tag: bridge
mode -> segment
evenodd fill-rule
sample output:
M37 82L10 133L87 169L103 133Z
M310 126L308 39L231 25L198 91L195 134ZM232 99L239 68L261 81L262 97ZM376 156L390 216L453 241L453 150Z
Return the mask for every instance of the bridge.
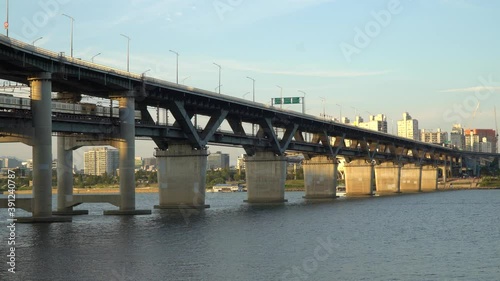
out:
M82 213L73 210L73 206L86 202L109 202L119 208L103 212L108 215L149 214L151 210L137 210L135 206L135 184L134 171L135 137L151 138L157 146L155 152L159 165L159 204L154 208L205 208L205 174L208 144L220 144L244 147L246 154L246 178L249 203L285 202L284 189L286 174L286 152L298 152L304 154L305 198L320 199L336 197L338 157L344 157L347 162L345 169L346 193L350 195L372 195L375 187L378 193L433 191L437 189L438 169L442 170L444 180L462 166L465 158L493 157L498 155L466 152L342 124L233 97L131 73L69 57L0 35L0 79L26 84L31 88L29 107L7 108L0 112L0 142L22 142L33 147L33 198L18 203L33 214L24 221L52 221L65 220L56 215L73 215ZM119 149L120 194L116 196L83 198L73 195L73 150L86 145L111 145ZM110 109L110 116L94 116L52 111L51 92L57 92L60 99L77 100L82 94L111 100L119 102L119 116L115 117ZM57 154L58 202L57 211L52 212L51 193L52 134L57 136ZM148 107L168 110L176 120L171 124L161 124L151 116ZM232 131L224 131L219 128L226 121ZM198 123L198 117L208 120L203 128ZM140 111L141 119L134 118L136 109ZM7 200L1 200L0 207L7 205Z

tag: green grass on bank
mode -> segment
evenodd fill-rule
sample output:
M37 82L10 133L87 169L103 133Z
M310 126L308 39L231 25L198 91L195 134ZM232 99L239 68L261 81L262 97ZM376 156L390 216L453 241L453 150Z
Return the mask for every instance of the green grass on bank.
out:
M480 179L479 186L484 187L500 187L500 178L498 177L485 176Z
M296 190L299 189L304 189L304 180L302 179L298 180L286 180L285 185L285 190L290 189Z

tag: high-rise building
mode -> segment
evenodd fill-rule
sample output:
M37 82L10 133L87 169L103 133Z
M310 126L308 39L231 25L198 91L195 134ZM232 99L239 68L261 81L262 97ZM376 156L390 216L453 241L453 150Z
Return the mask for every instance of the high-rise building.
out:
M22 164L22 162L16 158L10 157L5 157L1 159L2 164L0 167L1 168L17 168L21 166Z
M454 124L452 128L452 130L450 134L450 143L452 147L455 147L460 150L465 150L465 139L464 130L461 125L462 124Z
M155 157L150 157L152 158L143 158L142 161L142 169L146 170L147 171L154 171L157 169L156 164L157 162Z
M143 165L143 161L142 157L135 157L134 163L135 162L134 166L135 170L137 170L141 169Z
M356 116L355 121L353 125L358 127L376 131L387 133L387 125L386 116L383 114L380 114L376 115L371 115L369 116L369 120L365 122L363 120L360 116Z
M407 138L415 140L420 140L420 136L418 126L418 120L414 119L410 116L408 112L404 112L406 113L403 113L403 119L398 121L397 120L398 130L398 136Z
M245 164L244 160L246 156L246 154L242 154L237 158L236 169L239 170L245 170Z
M151 166L156 165L157 162L155 157L151 157L149 158L143 158L143 166Z
M448 139L448 134L447 132L443 132L438 128L436 132L431 131L423 129L421 130L420 139L422 141L428 143L438 144L442 144L447 143Z
M229 154L224 154L220 151L217 151L216 153L208 155L207 160L207 170L228 169L229 169Z
M476 152L480 152L497 153L497 138L496 131L491 129L466 129L464 135L465 133L465 150L470 151Z
M110 149L105 147L103 148L95 148L91 150L84 153L84 174L91 175L103 175L105 172L109 175L115 175L117 169L119 165L119 152L115 149Z

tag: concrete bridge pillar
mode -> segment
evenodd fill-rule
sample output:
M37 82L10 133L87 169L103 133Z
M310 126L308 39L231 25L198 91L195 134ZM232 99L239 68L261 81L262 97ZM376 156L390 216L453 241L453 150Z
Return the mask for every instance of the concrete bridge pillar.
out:
M205 188L207 160L208 155L206 149L194 150L191 145L179 144L171 144L167 150L156 149L155 156L157 157L159 190L159 204L154 207L158 209L192 209L207 208L210 206L205 204Z
M304 175L305 193L304 199L317 199L336 198L337 174L337 170L338 164L336 159L330 159L326 156L316 156L303 162Z
M119 178L121 202L119 210L112 210L104 211L104 215L130 215L151 214L151 210L136 210L135 207L135 117L135 101L132 90L124 95L116 98L119 100L120 137L120 141L118 142L119 154Z
M405 192L420 192L421 190L422 167L420 165L410 164L406 164L401 168L401 172L400 191L404 193Z
M282 203L288 201L284 199L284 194L287 166L286 158L283 156L277 156L272 152L256 152L255 156L250 156L246 157L245 161L247 192L247 200L244 202L253 203Z
M28 78L31 89L31 103L33 126L34 130L32 151L33 155L33 187L32 210L32 217L22 218L18 218L18 222L48 222L71 221L71 218L52 217L52 144L51 140L52 134L51 91L52 93L51 74L46 72Z
M401 165L390 162L384 162L379 165L375 166L376 191L378 193L399 193L400 189Z
M439 168L442 170L442 176L443 182L445 185L446 187L446 184L448 177L451 173L451 165L447 165L449 164L445 162L445 164L440 166Z
M345 164L344 171L345 169L345 175L346 195L355 195L353 196L362 195L373 195L374 175L374 165L370 163L366 163L366 161L362 159L358 159Z
M88 214L88 210L73 210L73 207L66 207L68 202L73 202L73 150L65 150L65 141L66 137L62 136L58 136L57 139L57 211L53 212L53 214L58 215L79 215Z
M437 190L438 173L438 169L435 167L431 165L427 165L422 167L421 176L421 191L428 192Z

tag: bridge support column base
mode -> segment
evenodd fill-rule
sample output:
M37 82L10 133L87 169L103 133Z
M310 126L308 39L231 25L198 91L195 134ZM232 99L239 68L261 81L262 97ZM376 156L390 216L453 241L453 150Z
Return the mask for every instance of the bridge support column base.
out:
M205 189L207 162L207 151L204 149L194 150L191 145L181 144L171 144L167 150L156 149L155 154L157 159L158 167L159 197L159 204L156 206L174 209L184 208L181 206L191 206L196 208L206 206L205 201Z
M421 191L424 192L433 192L437 190L438 178L438 170L436 167L430 166L424 166L423 168L422 166L421 179Z
M304 171L305 199L326 199L337 198L336 194L337 178L337 170L338 164L336 159L330 159L325 156L315 156L309 160L305 160L303 164Z
M154 208L157 209L171 209L169 210L176 209L203 209L210 208L210 205L206 204L202 205L190 205L180 204L178 205L155 205Z
M282 203L287 201L284 198L286 174L286 166L287 164L285 156L277 156L272 152L256 152L255 156L246 157L245 161L246 169L247 195L246 203Z
M421 185L422 167L414 164L406 164L401 168L400 191L404 193L416 193L421 192Z
M87 210L63 210L59 211L59 210L57 211L53 211L52 214L58 216L67 216L84 215L88 215L89 211Z
M68 222L72 222L72 217L62 216L52 216L48 217L18 217L16 223L55 223Z
M365 196L373 196L374 170L374 165L365 161L366 160L354 160L349 163L345 163L345 174L346 196L354 197Z
M383 196L398 195L402 193L398 191L397 192L389 191L378 191L378 189L375 193L376 195Z
M375 168L376 190L376 194L382 194L387 195L393 193L400 193L401 166L397 164L390 162L385 162L378 165Z
M103 211L103 215L113 215L122 216L141 215L148 215L152 214L152 211L150 210L137 210L133 209L135 210L107 210Z
M307 195L302 197L305 199L310 200L329 200L339 198L339 196L333 195L329 196L315 195Z
M255 200L244 200L243 202L251 204L280 204L288 202L289 201L285 199L281 200L257 200L253 199Z

